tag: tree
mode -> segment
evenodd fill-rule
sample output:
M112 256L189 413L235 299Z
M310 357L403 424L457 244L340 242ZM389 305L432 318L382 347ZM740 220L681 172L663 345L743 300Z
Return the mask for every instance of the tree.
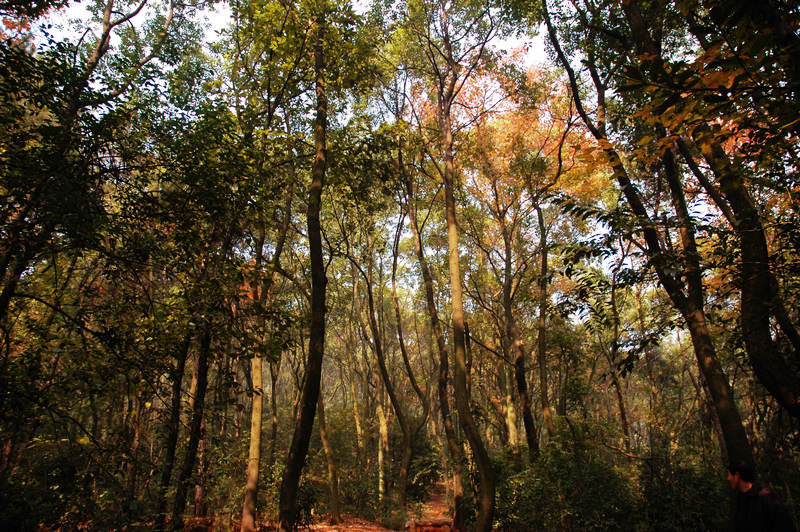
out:
M645 251L663 286L686 322L691 334L699 366L702 371L711 403L719 417L721 431L720 446L733 459L752 461L752 453L728 382L717 357L709 331L704 306L705 297L694 231L674 154L669 150L664 151L657 160L666 179L678 225L682 249L680 254L670 253L665 247L665 241L647 210L641 194L636 188L620 155L607 134L606 83L598 68L598 53L593 44L587 47L587 58L597 100L596 117L590 117L583 104L578 78L561 46L557 30L549 12L547 4L542 2L543 12L551 42L562 65L568 74L575 101L576 108L584 123L598 142L600 149L605 155L621 191L638 223L645 242ZM686 282L677 276L673 264L680 264L681 270L686 272ZM595 36L594 30L587 24L589 43ZM578 11L584 18L582 22L586 23L587 12Z

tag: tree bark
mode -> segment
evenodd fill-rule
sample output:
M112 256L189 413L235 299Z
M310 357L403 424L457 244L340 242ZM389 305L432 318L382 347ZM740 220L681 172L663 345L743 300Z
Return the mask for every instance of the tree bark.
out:
M415 250L423 279L425 290L426 303L431 326L436 342L436 346L438 353L439 368L437 386L439 406L452 469L453 495L453 525L455 530L465 530L465 525L463 513L463 469L464 459L462 450L456 436L451 416L447 389L449 361L443 332L441 326L434 297L433 280L425 255L416 215L414 188L409 176L406 176L405 182L408 214L414 240Z
M616 365L618 357L620 334L619 329L619 313L617 303L616 291L617 285L616 281L617 271L615 270L612 276L611 287L612 335L611 353L608 361L614 388L616 393L625 448L630 453L630 432L627 415L627 411L617 370Z
M254 532L256 519L258 488L262 438L263 396L263 357L256 352L251 359L251 373L253 389L252 401L250 440L248 452L247 476L244 505L242 511L241 532ZM294 180L291 180L286 198L283 221L276 241L275 250L270 261L272 274L262 281L263 248L266 237L266 229L262 226L256 245L254 282L251 292L252 301L265 306L270 304L272 299L272 288L276 281L277 272L291 217L291 206L294 190ZM277 427L277 419L275 389L280 358L275 362L270 362L271 379L272 433L269 461L270 472L274 457L274 450Z
M771 273L769 252L764 230L757 209L744 184L740 175L732 165L722 147L712 140L712 132L706 128L698 128L695 132L695 142L718 180L736 218L735 230L740 240L741 258L740 268L741 312L742 331L749 360L757 378L781 405L795 418L800 418L800 379L789 366L772 339L769 316L776 313L774 308L783 306Z
M540 392L540 399L543 417L548 433L551 438L555 435L555 427L549 403L547 366L546 353L546 315L548 296L547 292L548 284L548 257L547 230L541 208L537 202L535 206L540 234L540 257L541 265L538 285L539 289L539 308L537 342L537 359L539 368Z
M444 169L443 176L445 192L445 205L449 252L448 257L451 295L454 353L454 387L456 406L460 420L475 459L480 479L478 510L476 530L485 531L491 530L493 521L495 489L494 476L489 458L478 429L474 421L469 403L467 380L465 322L463 306L462 283L458 245L459 236L457 227L454 183L455 175L452 126L449 112L440 112L440 131L443 135L444 149Z
M323 9L316 16L313 31L315 41L313 50L316 94L316 114L314 126L315 155L310 186L307 216L307 227L311 268L311 314L308 350L300 408L280 489L279 514L279 531L292 532L296 519L297 490L308 450L319 395L324 352L326 279L323 259L320 217L321 198L326 173L326 141L328 104L324 76L326 62L323 52L326 19Z
M180 426L182 384L185 371L185 365L188 355L190 340L188 333L179 346L175 355L175 365L171 370L172 388L170 414L167 424L167 435L165 445L166 456L160 479L154 525L154 530L160 531L164 529L167 500L167 494L174 466Z
M173 506L171 528L177 530L183 528L183 514L186 506L189 484L197 457L198 448L202 435L205 395L207 388L207 380L210 358L211 336L211 323L206 323L200 337L197 355L197 363L195 369L196 383L196 390L193 400L192 415L189 432L189 440L179 477Z
M338 486L338 475L334 455L334 451L329 440L325 418L325 410L322 392L318 399L318 410L319 416L318 420L321 440L326 459L327 467L327 478L329 490L329 496L330 524L334 525L341 522L340 506L340 502Z
M263 377L262 358L256 354L251 360L251 366L253 393L250 429L250 438L247 468L247 478L241 522L241 532L256 532L256 507L258 487L261 444L262 416L263 402Z
M628 204L641 223L646 253L662 285L676 309L681 313L689 330L698 364L707 384L711 399L711 407L717 412L722 430L720 446L730 459L752 462L752 450L747 439L729 384L714 350L704 311L702 286L696 283L700 271L697 266L698 254L691 247L692 234L682 231L682 241L685 247L681 258L665 250L655 226L646 209L638 191L632 182L620 157L606 136L604 129L595 125L583 107L575 73L560 45L555 28L549 16L546 0L542 0L543 12L551 40L561 63L568 75L576 108L587 127L600 144L608 160L614 175ZM688 293L684 293L685 288L670 263L676 260L687 271ZM637 42L640 52L658 55L659 48L652 43ZM632 23L632 29L638 41L643 38ZM602 100L603 87L597 86L598 100ZM630 8L633 2L622 4L625 9ZM692 224L682 224L688 231Z
M503 290L503 306L505 326L505 332L513 357L514 363L513 368L517 394L519 396L528 452L528 460L531 465L536 461L539 453L538 439L532 412L530 396L528 390L526 375L525 352L522 340L519 337L519 333L512 307L512 284L511 237L503 223L503 228L505 244L505 256Z

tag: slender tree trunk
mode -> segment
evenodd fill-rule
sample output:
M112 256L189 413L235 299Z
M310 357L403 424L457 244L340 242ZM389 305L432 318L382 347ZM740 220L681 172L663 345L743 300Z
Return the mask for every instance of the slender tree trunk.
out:
M277 441L278 420L277 403L277 384L280 368L281 358L269 364L271 384L270 395L271 423L270 438L270 445L268 457L267 468L269 472L269 478L272 479L272 468L274 464Z
M630 178L620 156L607 139L603 123L595 124L583 107L575 73L562 49L547 9L547 0L542 0L543 12L549 35L563 68L567 71L577 111L592 134L603 146L603 150L621 190L632 211L640 220L647 253L659 279L673 304L685 320L690 333L698 364L707 384L712 399L711 404L718 414L722 431L720 445L723 451L727 450L729 458L752 463L752 452L728 383L714 349L703 308L702 285L699 290L696 283L698 270L693 273L694 263L681 264L688 274L689 286L685 287L669 262L670 254L665 249L640 195ZM696 262L699 257L694 250L685 247L683 257ZM642 52L658 55L658 49L649 45L642 47ZM604 87L598 86L598 101L604 101ZM681 236L685 246L689 234L684 232ZM627 10L634 2L628 2L623 5ZM635 35L639 44L640 35ZM691 225L683 225L688 229Z
M382 396L377 403L377 413L379 424L379 437L377 453L378 479L378 500L382 510L385 509L387 502L387 488L388 480L386 474L386 461L388 453L389 438L388 437L388 420Z
M324 78L325 60L323 53L324 39L323 35L326 24L325 12L321 10L316 17L313 32L315 42L313 47L316 99L316 116L314 126L315 156L312 171L307 214L307 226L311 267L311 312L308 353L299 412L280 489L279 516L281 532L292 532L296 518L297 490L308 450L319 394L324 352L326 279L322 250L320 215L321 200L326 170L326 142L328 105Z
M448 385L449 362L448 355L435 301L433 287L433 279L425 256L416 216L414 205L415 194L410 178L406 176L406 193L410 224L414 238L414 245L424 282L427 308L432 330L434 334L439 358L439 368L437 384L439 406L452 467L453 499L453 523L454 529L460 531L465 530L465 521L463 513L463 469L464 459L462 450L455 433L449 406Z
M321 439L327 463L327 478L329 490L329 496L330 524L334 525L341 522L337 469L335 464L334 451L329 440L325 418L325 411L323 397L321 392L318 399L318 412L319 416L318 420Z
M539 309L537 343L537 356L540 386L539 386L542 414L548 433L551 438L555 435L555 427L549 403L548 382L546 352L546 315L548 296L547 292L549 271L548 262L547 228L545 224L542 209L537 203L535 207L537 214L540 236L540 257L541 265L538 285L539 289Z
M204 517L207 513L207 506L205 503L205 489L207 465L208 458L206 452L206 425L205 420L202 421L200 432L201 436L198 445L198 459L197 478L195 486L194 499L194 517Z
M192 416L190 424L189 438L183 463L180 473L173 507L171 529L176 530L183 528L183 514L186 506L188 489L197 456L198 446L202 436L202 427L204 411L205 394L207 389L207 378L209 366L211 339L211 323L206 323L200 338L198 349L197 363L195 368L196 390L193 400Z
M504 216L497 212L496 217L500 223L503 235L504 245L503 301L503 306L505 329L504 334L509 348L513 356L514 364L513 364L517 395L519 396L528 451L528 462L532 464L537 459L539 452L538 441L527 384L524 343L520 337L513 310L513 304L514 278L512 266L512 240L514 235L509 229ZM513 430L516 434L516 426Z
M455 175L452 126L449 113L440 111L440 131L444 137L444 179L446 221L448 230L449 264L454 348L454 386L456 406L460 420L475 459L480 479L480 488L476 529L482 531L491 531L494 509L495 486L493 470L479 431L474 421L469 403L467 377L465 324L458 244L459 237L456 219L456 210L454 185Z
M514 372L517 394L519 396L528 451L528 460L531 464L535 462L539 453L538 440L531 407L531 402L528 390L526 374L525 353L524 346L519 334L512 308L511 236L507 234L505 236L506 244L505 269L503 287L503 301L504 319L506 329L505 333L514 358Z
M241 532L256 532L256 506L257 500L261 443L263 396L263 378L262 357L255 355L251 360L251 368L253 389L250 431L250 439L247 468L247 478L244 503L242 512L241 527Z
M355 379L352 379L350 390L351 396L353 416L356 440L356 463L363 464L365 449L363 431L361 424L361 416L358 405L357 386ZM355 353L355 349L351 352Z
M167 500L167 494L174 466L180 426L182 385L191 337L187 334L179 346L175 355L175 365L171 371L172 386L170 416L167 425L167 435L165 445L166 456L159 483L158 496L154 529L159 531L164 529Z
M630 452L630 433L627 416L627 412L616 366L615 365L618 359L619 342L620 338L619 325L619 313L617 305L616 290L616 278L617 272L615 271L612 276L611 289L611 302L613 329L612 343L610 357L608 361L612 378L612 382L616 393L618 404L621 424L624 440L625 449Z
M398 474L398 507L403 510L406 504L406 490L410 465L413 454L412 441L423 427L429 414L429 404L425 395L418 384L410 362L403 332L402 318L396 284L396 277L399 253L399 243L403 225L404 216L402 214L398 223L393 246L392 283L392 298L395 316L397 337L406 373L413 390L421 404L423 411L420 419L416 424L412 424L410 417L405 417L406 428L403 432L402 453L400 468ZM402 169L402 150L400 150L399 165Z
M256 352L251 360L251 374L253 390L252 401L250 440L248 454L247 477L245 496L242 513L241 532L254 532L256 517L262 437L263 399L263 358ZM269 305L272 299L272 288L276 281L276 271L280 264L280 258L284 245L291 217L291 206L294 190L294 179L290 183L284 211L284 217L271 261L272 275L262 280L263 249L266 238L266 229L262 226L256 245L255 278L251 295L253 301L259 301L264 306ZM275 401L275 389L277 378L277 372L280 362L280 358L275 362L270 362L271 380L272 434L269 461L270 472L274 457L274 448L277 429L277 415Z
M361 378L357 380L358 374L356 370L356 378L352 380L351 394L353 405L353 410L354 422L356 430L357 455L357 463L363 465L366 461L366 453L363 430L361 421L362 415L359 406L361 402L358 397L357 385L361 385L364 392L366 389L364 382L367 376L366 370L362 367L360 374ZM356 322L360 324L360 314L358 269L356 264L351 264L352 280L352 304L350 316L350 323L348 329L348 337L352 353L358 353L358 335L356 329L353 325ZM363 357L358 357L359 366L363 366Z

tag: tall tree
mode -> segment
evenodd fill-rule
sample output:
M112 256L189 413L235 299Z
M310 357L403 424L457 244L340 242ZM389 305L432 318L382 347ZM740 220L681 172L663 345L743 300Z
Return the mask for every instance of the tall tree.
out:
M590 38L586 56L594 88L597 105L594 118L590 116L584 105L578 77L562 47L556 24L550 14L547 2L542 1L543 12L551 43L563 68L567 71L577 110L585 125L597 141L639 226L644 239L644 248L660 281L673 303L685 320L691 335L698 363L706 383L710 401L720 421L721 433L719 437L723 453L734 459L752 462L752 452L726 376L723 371L712 340L705 311L705 298L693 224L690 220L684 193L672 153L669 149L660 157L676 216L679 222L682 253L676 254L665 248L665 241L647 208L641 193L635 185L618 151L609 139L607 127L614 124L609 121L606 105L606 82L598 68L598 52ZM687 275L685 281L678 276L672 264L680 264ZM587 26L587 36L595 37L593 26Z

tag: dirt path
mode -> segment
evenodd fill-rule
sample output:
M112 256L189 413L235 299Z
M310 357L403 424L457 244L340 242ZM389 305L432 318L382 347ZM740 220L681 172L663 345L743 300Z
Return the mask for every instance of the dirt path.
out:
M440 524L449 521L449 508L446 498L446 489L443 482L439 482L432 489L427 500L422 506L421 516L412 520L408 524L415 524L420 529L424 528L426 523L436 523ZM311 532L392 532L392 529L385 528L380 525L349 514L342 514L343 522L335 525L316 523L307 528L300 530L307 530ZM413 525L410 529L415 529Z
M449 519L450 515L449 506L446 497L446 488L444 482L440 481L435 484L429 495L428 501L423 504L422 516L416 521L437 521Z

